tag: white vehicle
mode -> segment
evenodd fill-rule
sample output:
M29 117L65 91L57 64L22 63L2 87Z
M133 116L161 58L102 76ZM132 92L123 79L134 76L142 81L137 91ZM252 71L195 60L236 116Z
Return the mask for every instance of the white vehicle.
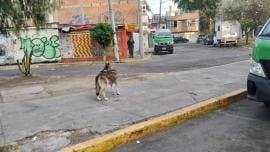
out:
M225 21L217 20L215 26L214 47L215 46L227 46L225 45L235 46L237 45L242 36L242 32L240 23L237 21Z

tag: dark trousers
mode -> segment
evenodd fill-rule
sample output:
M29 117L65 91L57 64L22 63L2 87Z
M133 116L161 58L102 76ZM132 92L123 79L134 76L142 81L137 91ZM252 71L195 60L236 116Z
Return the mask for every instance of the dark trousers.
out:
M133 55L134 49L135 48L129 48L129 57L131 58L135 57Z

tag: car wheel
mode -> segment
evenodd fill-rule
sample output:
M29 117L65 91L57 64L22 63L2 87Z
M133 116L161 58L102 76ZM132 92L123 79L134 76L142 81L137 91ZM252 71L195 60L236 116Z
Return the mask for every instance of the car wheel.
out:
M174 53L174 50L170 50L169 53L172 54Z

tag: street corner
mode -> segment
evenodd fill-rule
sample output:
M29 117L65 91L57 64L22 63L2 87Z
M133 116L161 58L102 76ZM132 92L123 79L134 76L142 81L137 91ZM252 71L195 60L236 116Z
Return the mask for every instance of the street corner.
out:
M229 93L219 97L212 98L208 100L200 102L196 104L180 109L146 121L137 123L128 127L116 131L111 133L105 134L91 140L80 143L79 144L62 149L58 152L71 152L88 151L95 152L106 151L110 151L120 146L128 143L132 141L137 140L148 135L153 134L162 130L166 129L170 127L188 120L194 117L200 116L211 111L224 107L230 104L241 100L246 98L246 89L242 89Z

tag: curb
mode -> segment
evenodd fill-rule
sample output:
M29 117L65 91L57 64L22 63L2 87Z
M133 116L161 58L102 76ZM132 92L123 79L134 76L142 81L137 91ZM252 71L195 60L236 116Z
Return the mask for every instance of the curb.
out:
M98 152L109 151L120 146L143 137L160 131L167 128L183 122L195 117L226 106L240 100L246 98L246 89L242 89L229 93L219 97L214 98L204 101L198 103L166 114L159 117L135 124L123 129L121 129L111 133L103 135L94 139L72 146L65 148L60 150L60 152Z
M64 63L47 63L33 64L32 63L31 68L46 68L67 67L83 65L93 65L102 64L105 62L103 61L83 61L81 62ZM122 60L119 62L114 62L117 63L137 63L147 61L147 59L124 59L126 60ZM9 65L5 66L0 66L0 70L11 70L18 69L17 65Z

